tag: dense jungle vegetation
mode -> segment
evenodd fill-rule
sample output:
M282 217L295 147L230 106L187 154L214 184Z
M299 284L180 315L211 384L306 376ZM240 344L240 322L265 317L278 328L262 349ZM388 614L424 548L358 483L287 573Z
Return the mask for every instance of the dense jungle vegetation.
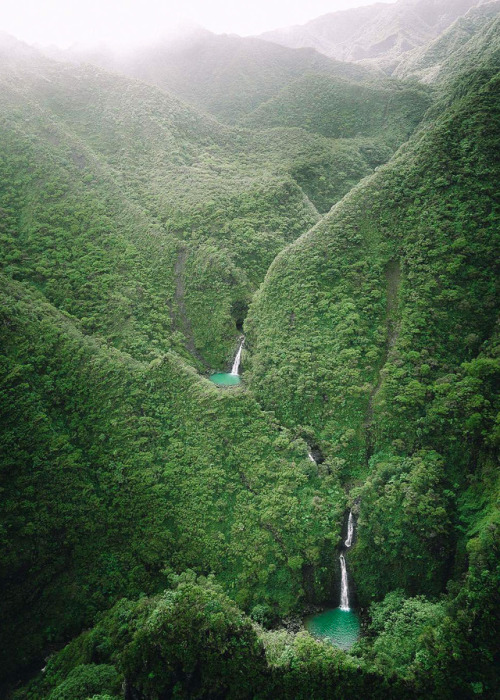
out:
M16 700L164 700L168 698L413 699L497 698L500 590L498 478L500 346L498 328L500 128L500 28L494 11L456 22L442 39L407 58L408 82L310 52L255 41L203 36L185 50L177 71L145 54L115 74L95 65L56 61L8 37L0 38L0 459L1 695ZM356 517L356 539L348 560L364 634L348 652L316 639L295 622L305 608L339 601L339 572L336 553L348 507ZM211 371L229 367L242 330L245 335L243 384L224 391L207 380ZM200 44L222 72L218 90L208 91L203 72L196 81L193 66ZM440 77L428 86L417 82L418 71ZM231 68L224 63L228 50L237 56Z

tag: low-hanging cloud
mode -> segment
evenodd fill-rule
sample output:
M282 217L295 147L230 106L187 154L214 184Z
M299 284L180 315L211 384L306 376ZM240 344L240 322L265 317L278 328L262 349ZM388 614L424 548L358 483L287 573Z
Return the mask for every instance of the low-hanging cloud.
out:
M103 44L122 46L147 42L163 36L173 35L194 24L218 33L256 34L274 28L303 22L325 13L357 6L372 4L373 0L252 0L247 1L223 0L87 0L78 3L73 0L16 0L16 2L0 2L0 29L30 43L53 44L64 47L74 44L92 45Z

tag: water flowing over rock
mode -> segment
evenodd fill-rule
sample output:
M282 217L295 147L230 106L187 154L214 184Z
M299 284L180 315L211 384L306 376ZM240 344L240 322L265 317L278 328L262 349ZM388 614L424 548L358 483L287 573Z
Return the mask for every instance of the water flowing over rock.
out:
M243 336L233 363L233 365L231 371L231 375L238 376L239 376L239 370L241 359L242 350L245 339Z
M308 457L312 462L316 464L316 460L315 459L311 452L312 451L308 451Z
M347 534L347 538L344 543L344 544L346 548L350 548L352 545L354 530L354 524L352 510L350 510L348 519Z
M344 611L350 611L349 603L349 599L348 582L346 564L344 555L341 552L339 559L340 559L341 573L341 588L340 609Z

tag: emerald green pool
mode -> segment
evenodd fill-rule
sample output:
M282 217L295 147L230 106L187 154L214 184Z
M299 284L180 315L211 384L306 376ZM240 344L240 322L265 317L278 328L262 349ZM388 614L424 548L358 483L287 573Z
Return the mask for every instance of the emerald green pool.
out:
M359 638L360 628L360 623L358 615L352 610L345 611L338 608L334 608L305 618L304 623L307 630L314 636L323 639L344 650L348 650Z
M210 376L209 380L218 385L223 386L228 386L237 385L241 383L241 377L235 374L225 373L215 373Z

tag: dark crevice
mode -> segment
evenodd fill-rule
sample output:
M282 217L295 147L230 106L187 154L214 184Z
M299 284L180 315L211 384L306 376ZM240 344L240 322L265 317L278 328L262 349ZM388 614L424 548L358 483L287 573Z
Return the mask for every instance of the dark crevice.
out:
M245 319L248 313L249 306L248 301L244 300L237 300L232 303L231 310L231 315L235 322L236 329L241 333L243 333L243 327Z

